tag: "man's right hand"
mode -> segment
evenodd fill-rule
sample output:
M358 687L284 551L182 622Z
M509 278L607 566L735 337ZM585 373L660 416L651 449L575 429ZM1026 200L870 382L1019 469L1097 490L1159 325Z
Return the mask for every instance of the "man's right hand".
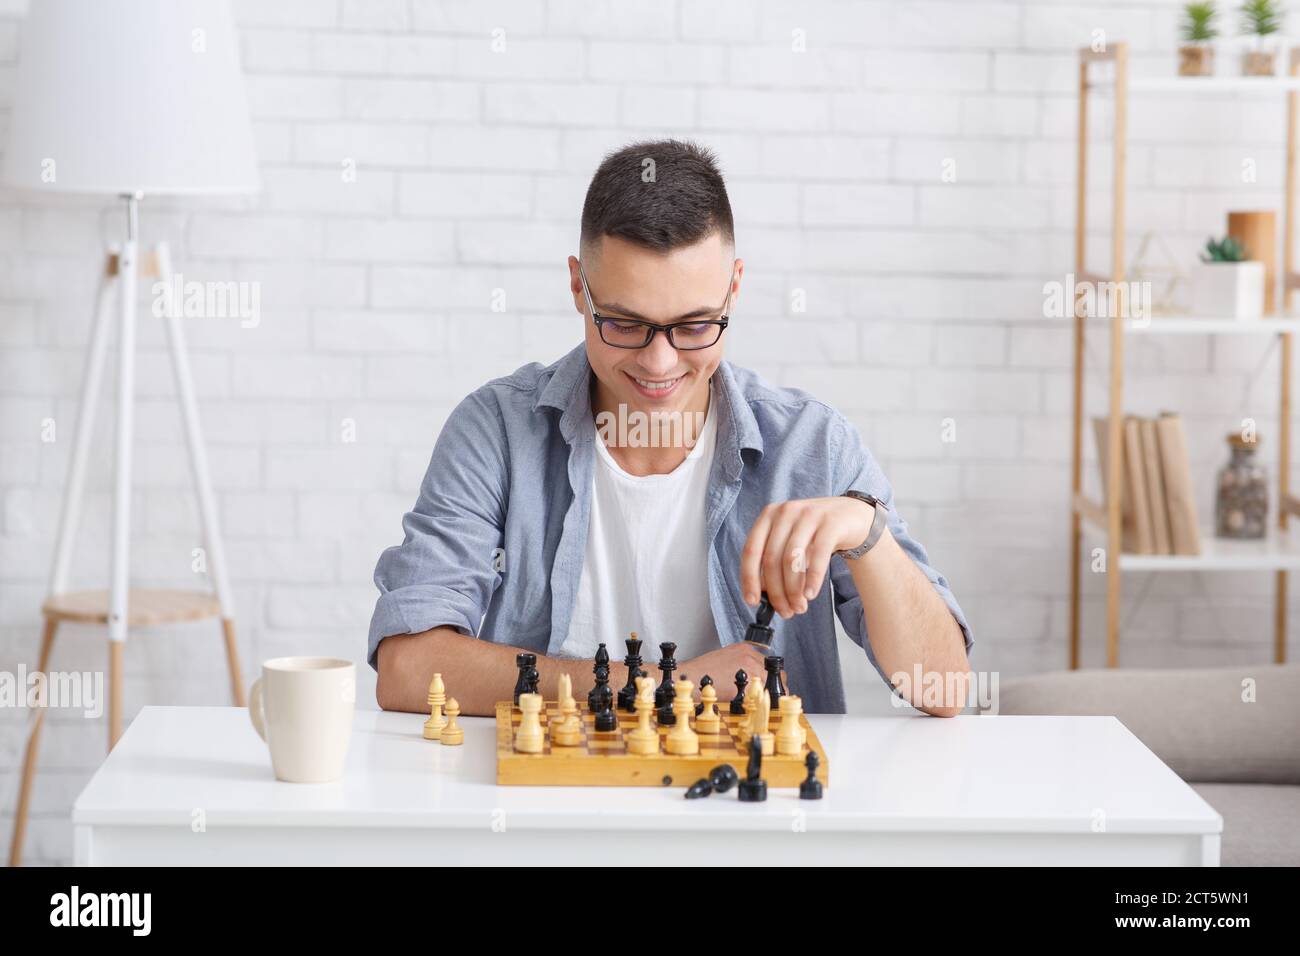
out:
M731 701L735 696L734 674L739 670L746 670L751 683L757 681L761 684L766 680L764 660L766 656L766 649L762 646L745 640L707 652L693 659L680 664L678 672L688 675L689 679L698 687L700 679L707 674L713 678L715 690L719 701Z

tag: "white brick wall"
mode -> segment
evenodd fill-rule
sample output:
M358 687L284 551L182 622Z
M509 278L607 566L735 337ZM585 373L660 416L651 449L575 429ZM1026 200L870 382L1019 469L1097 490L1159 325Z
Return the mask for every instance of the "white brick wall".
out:
M245 0L235 4L266 189L254 199L145 202L141 213L145 240L166 237L186 278L260 282L262 323L254 330L229 320L190 321L192 357L233 573L246 678L266 656L309 651L361 658L378 550L396 541L442 420L464 392L531 359L552 360L579 339L562 262L573 249L585 181L603 153L635 137L684 134L716 147L730 180L746 277L730 354L778 382L808 388L846 410L886 467L911 526L950 578L978 633L977 667L1015 673L1065 664L1070 357L1066 327L1041 319L1043 281L1061 278L1072 262L1076 51L1099 28L1132 44L1135 72L1172 73L1177 2L860 2L524 0ZM35 662L41 602L71 437L99 249L122 232L120 211L103 203L3 195L0 208L0 670ZM1130 249L1147 229L1159 230L1178 254L1190 255L1231 208L1280 208L1282 103L1250 98L1206 104L1148 96L1131 104ZM1274 440L1277 353L1255 340L1145 341L1129 350L1129 408L1183 410L1205 514L1225 433L1247 414ZM1271 631L1269 575L1213 580L1189 576L1126 579L1124 661L1159 666L1267 659ZM186 584L198 530L163 339L154 320L141 325L134 570L139 583ZM148 703L224 704L229 699L219 639L211 622L135 634L127 652L126 718ZM27 858L38 863L70 859L70 802L102 756L105 726L54 712L45 737ZM101 585L108 555L111 432L106 394L74 584ZM26 713L0 710L0 847L7 843ZM0 115L7 116L21 44L21 3L0 12ZM104 667L103 633L69 626L60 636L54 663L64 669ZM1104 262L1109 154L1094 152L1093 261ZM858 652L846 655L854 709L881 708L884 692ZM1086 662L1101 662L1102 588L1090 579L1085 597ZM1244 157L1258 162L1259 184L1240 183ZM940 421L957 419L957 444L940 443ZM58 442L40 443L42 419L58 421ZM806 290L807 312L791 314L791 290ZM488 310L493 289L506 290L507 313ZM340 441L342 419L356 420L357 442ZM1104 134L1110 113L1097 108L1092 125ZM807 52L791 52L793 30L802 30ZM942 180L944 160L956 161L956 182Z

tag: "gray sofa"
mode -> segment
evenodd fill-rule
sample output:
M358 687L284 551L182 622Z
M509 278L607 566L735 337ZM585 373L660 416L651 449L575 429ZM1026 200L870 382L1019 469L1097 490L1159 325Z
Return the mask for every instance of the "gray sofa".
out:
M1223 866L1300 866L1300 665L1258 665L1192 670L1092 670L1055 672L1001 681L996 712L1017 715L1114 715L1199 794L1225 819L1220 858ZM1254 702L1244 701L1249 681L1253 682Z

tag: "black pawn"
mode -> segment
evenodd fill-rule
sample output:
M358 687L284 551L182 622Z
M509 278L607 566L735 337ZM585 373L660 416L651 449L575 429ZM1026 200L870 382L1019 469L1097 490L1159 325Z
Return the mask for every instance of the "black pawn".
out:
M597 665L594 670L595 676L595 683L589 692L587 698L588 710L594 714L600 708L600 702L603 695L603 690L608 689L608 666Z
M626 640L627 654L624 662L628 669L628 678L626 684L619 691L617 697L617 707L631 713L635 713L635 701L637 694L636 682L637 677L645 675L640 670L642 659L640 654L642 642L633 631L631 638Z
M513 694L513 702L517 707L520 694L532 692L529 688L528 677L528 670L536 665L536 653L521 653L516 655L516 662L519 669L519 676Z
M702 778L689 787L685 793L685 799L697 799L709 796L714 791L714 787L709 779Z
M785 696L787 692L781 680L781 674L784 664L783 657L778 655L768 655L764 661L767 678L765 688L771 703L771 712L774 716L779 713L779 702L781 697Z
M735 786L739 779L737 771L729 764L723 764L714 768L710 773L710 781L715 792L726 793Z
M800 799L814 800L823 798L823 784L814 776L819 765L819 759L816 752L810 750L805 760L805 764L808 771L808 777L801 783L799 793Z
M655 693L655 704L657 708L663 708L666 703L671 703L674 696L673 681L672 676L678 665L674 658L676 644L672 642L665 642L660 644L661 657L658 665L662 674L662 680Z
M755 623L751 624L746 631L745 640L754 643L770 646L773 642L774 632L770 624L774 610L765 591L761 595L760 603L756 611L756 618Z
M730 703L730 713L733 715L745 715L746 711L744 705L744 696L749 680L747 673L743 669L737 671L734 678L736 689L735 695Z
M617 717L613 709L614 694L608 683L608 668L600 665L596 670L597 683L589 696L589 706L595 716L594 723L594 729L599 732L610 732L617 729Z
M701 690L707 686L711 686L715 683L710 676L706 674L701 679L699 686ZM695 713L697 717L703 712L704 706L703 701L695 706Z
M746 778L739 782L738 793L738 799L742 802L761 802L767 799L767 782L761 778L762 744L757 733L750 738L749 755Z

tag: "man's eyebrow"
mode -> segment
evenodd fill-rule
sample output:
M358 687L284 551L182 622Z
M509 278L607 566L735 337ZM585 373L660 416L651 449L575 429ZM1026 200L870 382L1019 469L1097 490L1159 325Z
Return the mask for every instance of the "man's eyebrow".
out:
M599 313L611 313L628 318L643 321L651 321L642 315L617 303L597 303ZM714 307L701 307L681 315L671 321L682 321L715 315L718 310Z

